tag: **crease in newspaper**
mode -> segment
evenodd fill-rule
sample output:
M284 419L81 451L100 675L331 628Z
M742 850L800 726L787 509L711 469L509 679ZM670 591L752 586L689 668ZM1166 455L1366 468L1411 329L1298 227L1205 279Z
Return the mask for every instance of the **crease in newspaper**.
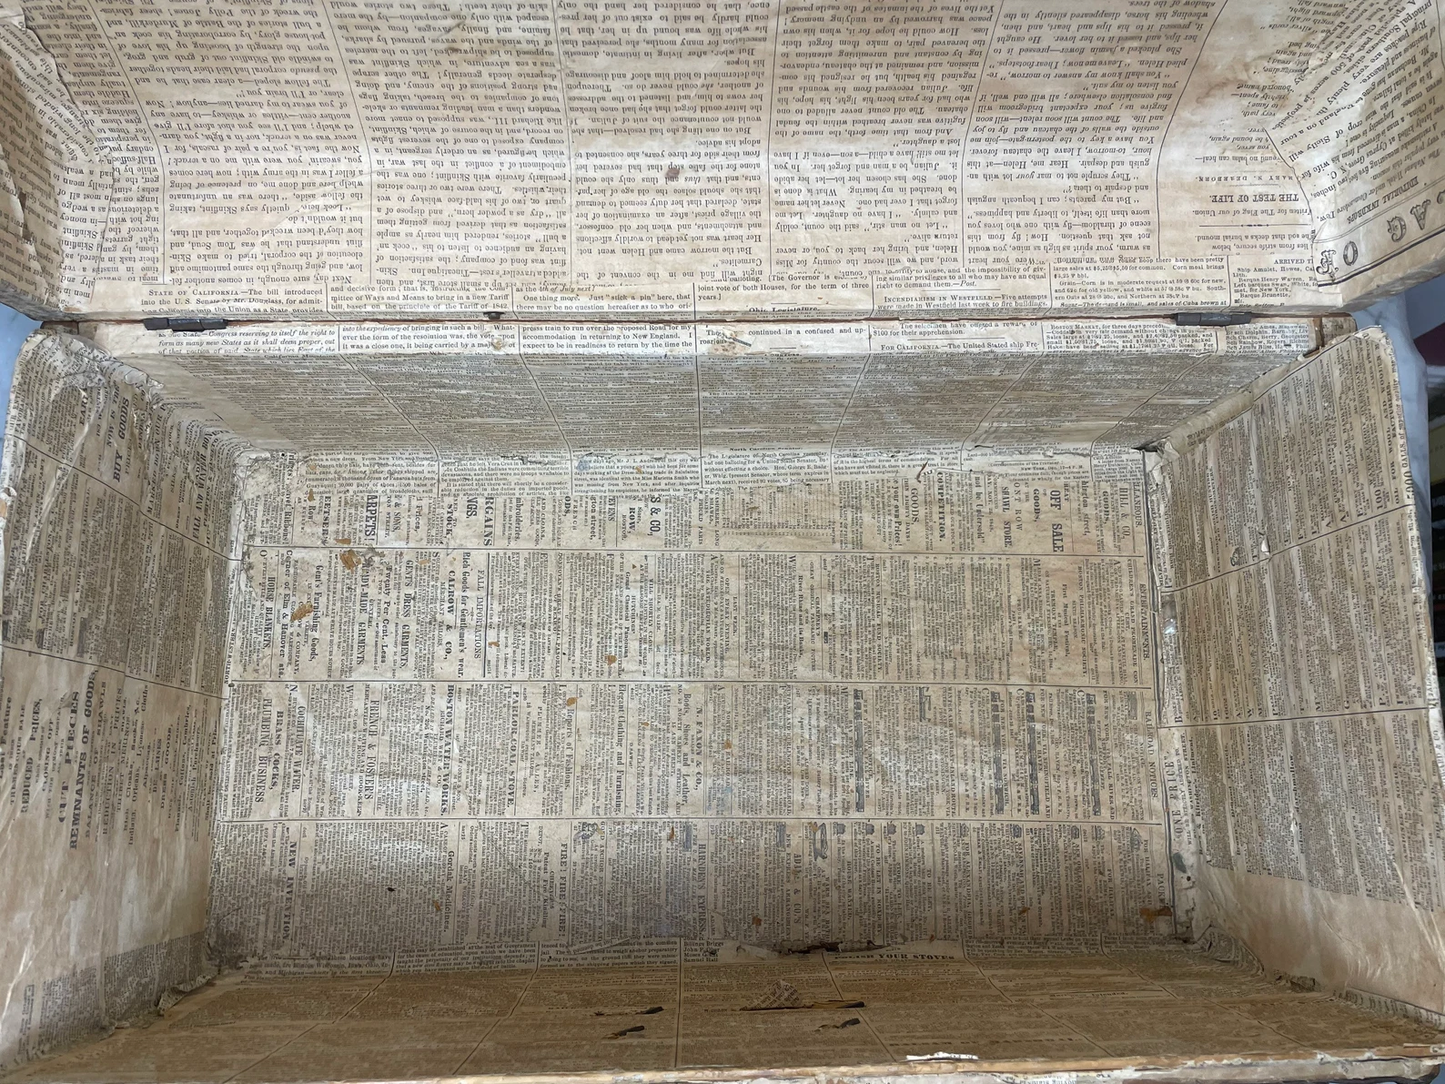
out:
M1439 20L1432 0L1400 0L1388 5L1343 7L1293 58L1286 47L1277 54L1279 61L1294 69L1294 79L1269 126L1271 142L1295 176L1317 226L1311 239L1316 281L1341 283L1344 306L1353 310L1441 271L1439 248L1428 243L1445 229L1445 167L1428 150L1438 142L1440 87L1445 74ZM1334 42L1350 39L1353 47L1340 51ZM1389 132L1389 145L1381 146L1383 132Z
M90 120L73 101L59 65L27 26L23 13L8 8L0 22L0 96L6 107L0 111L0 189L7 198L0 210L0 297L33 315L57 318L67 311L81 311L88 304L99 266L99 256L110 212L111 163Z

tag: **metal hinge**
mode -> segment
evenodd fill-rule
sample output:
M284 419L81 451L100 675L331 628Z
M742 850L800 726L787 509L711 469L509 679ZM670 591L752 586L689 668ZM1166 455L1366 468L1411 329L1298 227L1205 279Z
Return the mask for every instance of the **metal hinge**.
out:
M200 332L223 329L228 326L228 320L221 318L150 317L143 320L144 329L152 331L169 330L175 332Z
M1174 319L1177 326L1194 326L1217 327L1248 324L1252 321L1254 314L1247 312L1189 312L1175 314Z

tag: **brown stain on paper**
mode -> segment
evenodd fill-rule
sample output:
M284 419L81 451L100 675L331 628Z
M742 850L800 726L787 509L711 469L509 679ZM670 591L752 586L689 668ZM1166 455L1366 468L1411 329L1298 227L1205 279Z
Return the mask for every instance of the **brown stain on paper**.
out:
M1140 917L1146 922L1151 923L1163 918L1168 918L1173 916L1173 912L1171 907L1167 905L1163 905L1158 908L1141 907L1139 910Z
M291 613L290 618L291 622L298 622L309 616L315 612L315 607L312 603L308 601L297 606Z
M344 568L349 572L353 571L361 565L362 561L361 557L353 550L349 549L339 553L339 559Z

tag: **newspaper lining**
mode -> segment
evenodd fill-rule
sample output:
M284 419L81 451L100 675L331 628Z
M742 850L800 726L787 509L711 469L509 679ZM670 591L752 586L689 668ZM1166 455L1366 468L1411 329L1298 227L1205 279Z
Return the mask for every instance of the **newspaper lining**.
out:
M62 336L32 337L19 358L6 442L6 557L0 769L5 827L0 843L5 866L19 872L0 891L8 931L3 956L12 983L1 1027L5 1060L28 1057L153 1007L166 989L194 981L206 968L205 924L231 549L231 491L241 440L199 421L163 398L142 374Z
M1318 341L1311 323L1278 321L1235 330L1181 329L1163 321L1119 324L875 325L864 334L832 325L700 327L618 329L464 326L247 326L200 339L103 326L92 333L135 366L119 365L79 339L49 333L28 346L17 397L4 687L13 699L39 680L58 690L51 792L69 799L98 834L73 860L110 850L110 869L135 877L177 840L196 903L210 896L212 935L226 951L349 968L376 951L375 931L403 931L411 966L474 966L544 941L550 953L645 936L784 944L978 938L1079 947L1165 932L1168 866L1151 745L1154 717L1142 477L1138 454L1102 442L1120 433L1160 433L1215 395ZM22 1057L196 976L199 916L157 907L161 929L110 934L91 973L62 951L6 1023ZM64 754L67 713L94 672L110 694L106 666L123 673L127 699L78 736L90 749L85 783ZM1100 390L1069 405L1035 391L1100 339L1115 351L1096 365ZM268 870L292 857L313 877L289 913ZM194 948L181 967L149 980L152 946L171 937ZM216 598L231 598L230 688L221 688ZM9 729L16 796L32 745L15 709ZM63 678L32 665L35 649L78 659ZM1051 455L1023 444L1049 416L1060 426ZM356 884L395 889L374 910L355 908ZM212 785L217 811L214 875L204 877ZM616 908L575 903L610 887L636 901ZM813 872L792 900L777 887L801 861ZM123 828L149 817L171 826L129 837ZM594 394L612 361L616 400ZM393 346L388 356L351 351L360 341ZM174 884L152 878L151 890L180 902ZM914 409L944 393L951 411ZM37 806L11 821L47 825ZM20 453L42 439L52 458ZM45 508L49 535L27 526ZM376 730L358 746L357 719Z
M1175 843L1191 860L1190 887L1181 894L1197 934L1214 923L1244 938L1266 965L1291 972L1311 953L1327 982L1370 989L1428 1008L1439 980L1445 883L1441 829L1443 736L1404 432L1395 379L1383 333L1372 329L1256 382L1216 429L1184 435L1149 473L1160 589L1162 742ZM1317 930L1342 926L1358 931L1349 938L1320 938Z
M181 535L155 547L151 580L117 564L66 644L53 617L8 618L6 643L53 648L185 687L218 688L217 627L182 648L149 630L185 624L126 612L169 581L213 599L230 576L229 656L215 770L203 753L216 707L199 715L184 780L216 772L210 938L221 953L362 968L382 943L423 967L653 939L785 947L999 939L1058 945L1166 935L1174 926L1171 870L1190 853L1189 808L1245 824L1226 788L1200 796L1223 762L1262 765L1248 792L1270 792L1272 756L1201 753L1192 731L1167 728L1156 752L1154 627L1141 459L1107 439L1131 426L1130 399L1080 399L1048 456L1005 439L973 443L989 416L1034 434L1058 400L1029 390L1028 375L1081 357L1046 347L1103 329L1043 325L948 339L946 326L914 324L841 335L804 324L788 329L800 349L750 361L770 329L702 327L700 349L661 325L608 334L554 324L527 332L564 355L524 351L511 329L399 328L396 354L329 354L336 341L386 341L386 325L241 328L210 341L100 327L99 340L136 349L128 370L73 337L43 337L31 346L23 401L52 402L54 381L106 388L79 443L55 422L26 421L104 484L104 468L150 471L139 509L159 508ZM1237 383L1316 341L1308 324L1265 325L1232 335L1143 324L1174 359L1121 345L1106 363L1161 428L1188 415L1225 380ZM1162 659L1198 619L1187 582L1216 583L1217 547L1182 542L1179 513L1159 506L1154 561L1165 552ZM1370 464L1355 500L1404 508L1408 486L1387 453L1399 432L1386 427L1332 442L1330 455ZM1286 416L1382 418L1383 362L1350 358L1356 411L1291 398ZM1415 904L1433 910L1439 848L1426 831L1381 852L1403 855ZM649 402L584 400L604 371L587 362L588 343L650 390ZM307 391L351 403L331 430L287 423L285 397ZM1338 551L1343 531L1274 556L1314 583L1313 544L1368 568L1398 567L1391 556ZM972 383L989 405L930 416L897 405ZM1406 764L1420 732L1405 707L1375 757ZM1217 685L1164 682L1165 722L1174 723ZM663 447L616 455L608 448L685 417L693 420ZM1427 694L1404 664L1379 674L1382 703ZM55 483L19 472L16 509L43 507ZM12 546L11 597L49 598L26 586L40 569ZM1357 722L1333 740L1311 732L1317 757L1372 741ZM445 407L449 387L486 388L487 404L459 417ZM1361 545L1406 547L1410 538L1378 533L1404 512L1374 518ZM585 445L538 448L534 430L564 431L574 419ZM1329 889L1381 896L1365 867ZM482 354L433 352L463 335L491 344ZM47 505L99 525L82 498ZM1324 696L1307 642L1296 668ZM1379 605L1408 597L1403 585L1377 580ZM171 428L138 422L137 393ZM271 355L278 338L325 352ZM1280 845L1266 811L1257 848ZM203 855L209 822L186 830ZM1222 530L1257 540L1221 510ZM1196 482L1175 482L1181 509ZM866 419L850 442L847 417Z
M1375 383L1290 377L1259 442L1332 424L1347 401L1388 430L1320 442L1292 467L1300 493L1380 497L1374 519L1280 548L1265 529L1293 531L1299 508L1215 509L1230 542L1197 579L1180 514L1206 506L1213 475L1183 477L1147 535L1140 446L1327 334L1297 321L1212 331L1143 320L884 322L875 318L1111 314L1200 309L1318 312L1362 302L1439 268L1445 226L1439 5L1389 0L1300 13L1288 3L1181 2L1151 15L1097 3L1048 11L1014 0L948 6L705 0L418 7L400 0L197 10L169 0L142 13L65 0L0 7L0 295L35 313L125 319L178 312L309 319L507 315L613 323L270 324L196 339L88 324L119 364L70 337L37 339L20 371L6 463L5 754L7 853L61 853L39 886L3 889L17 977L0 1020L0 1059L22 1058L139 1009L202 972L202 923L230 958L260 952L297 968L374 960L377 930L418 965L643 943L869 944L919 937L1081 945L1221 921L1282 966L1439 1009L1439 978L1403 979L1419 958L1441 959L1438 697L1422 656L1410 513L1361 463L1369 441L1400 442L1393 384L1375 343L1341 348ZM1203 440L1240 485L1276 499L1286 479L1226 447L1259 411ZM1382 928L1380 943L1318 955L1290 930ZM1150 560L1185 570L1154 613ZM469 740L505 718L506 748ZM501 899L498 862L524 890Z
M1061 440L974 445L980 418L1036 433L1058 400L1026 380L1084 356L1040 348L1088 328L1014 327L997 343L937 349L933 324L892 329L916 350L775 351L764 369L734 351L755 333L735 325L708 330L707 349L637 327L622 340L653 352L598 355L652 398L610 406L591 363L611 334L553 325L534 334L575 354L531 354L505 342L480 354L433 352L427 337L496 334L454 327L395 333L402 353L274 356L268 343L317 331L237 328L227 340L96 329L101 341L141 345L121 366L82 340L50 333L28 346L13 453L7 697L47 679L24 655L39 648L121 671L134 702L88 738L110 790L80 786L62 749L50 782L88 823L97 792L162 817L197 893L210 893L209 941L224 957L272 960L271 967L374 972L380 946L386 968L507 967L612 952L620 963L728 942L792 949L919 940L1065 950L1170 936L1181 901L1190 920L1249 921L1251 902L1238 887L1191 865L1192 809L1246 837L1240 794L1272 794L1279 754L1248 735L1216 757L1198 747L1196 728L1159 727L1143 461L1107 439L1131 425L1131 402L1114 392L1058 417ZM1353 818L1325 831L1361 841L1327 883L1318 848L1301 850L1302 883L1353 900L1391 899L1363 858L1391 854L1423 916L1438 912L1437 797L1404 793L1429 751L1420 708L1395 702L1431 694L1414 659L1376 671L1338 666L1372 656L1347 647L1336 669L1342 691L1369 678L1392 720L1295 727L1294 757L1375 766L1396 805L1368 804L1322 775L1315 809ZM1353 534L1328 534L1270 556L1306 585L1322 582L1311 546L1373 570L1361 617L1399 630L1396 654L1414 650L1407 625L1388 619L1409 595L1395 554L1412 552L1396 410L1376 339L1365 335L1319 355L1348 359L1346 394L1306 363L1278 411L1321 439L1321 423L1348 416L1360 428L1326 438L1326 473L1281 506L1303 527L1345 462L1363 463L1353 500L1389 507ZM103 935L90 971L57 950L55 969L6 1022L23 1057L142 1004L200 967L195 908L152 912L164 925ZM1103 363L1161 430L1196 410L1218 381L1266 371L1315 339L1310 325L1266 325L1233 342L1148 323ZM1235 551L1187 543L1188 478L1158 507L1153 561L1165 553L1159 618L1166 678L1194 588ZM87 539L117 464L159 537L132 565L111 563L98 590L43 569L92 566ZM910 388L966 388L983 373L989 406L950 415L908 410ZM157 778L177 789L148 798L122 784L130 757L146 775L152 754L124 737L172 724ZM313 387L344 403L343 426L294 428L284 399ZM599 434L652 435L685 401L693 420L666 447L613 455ZM594 436L550 459L530 443L541 418ZM757 405L826 423L777 448ZM1314 642L1274 669L1325 697ZM1163 685L1164 721L1194 709L1218 684ZM74 560L38 566L17 539L68 538ZM1427 822L1381 824L1381 850L1359 826L1389 808L1423 810ZM228 576L229 645L223 689L214 602ZM488 408L456 415L447 388L486 388ZM1368 976L1369 988L1410 1001L1394 963ZM85 701L77 675L46 732L63 746L64 712ZM1260 860L1283 838L1267 806L1257 817ZM199 696L194 725L174 732L175 697ZM386 324L323 329L330 336L384 336ZM1202 448L1226 439L1196 425L1182 439ZM849 415L868 419L852 445L839 439ZM491 456L482 472L459 470L479 446ZM50 509L50 535L35 536L36 509ZM1177 898L1183 868L1205 886ZM128 861L106 867L130 878L148 868Z
M409 957L526 942L578 948L663 937L781 947L1016 937L1079 941L1166 933L1168 864L1152 745L1154 677L1139 454L1066 440L1110 433L1131 404L1112 396L1102 418L1058 416L1058 454L967 447L989 413L1039 433L1027 393L1008 398L1033 369L1073 359L1030 347L1011 365L993 350L771 356L765 369L729 350L656 355L523 355L510 377L541 405L518 411L495 355L347 356L389 410L351 413L352 439L366 428L430 448L374 462L366 478L407 477L405 500L333 463L326 434L290 431L290 450L254 464L243 490L245 544L234 605L219 817L212 941L230 957L363 957L379 932ZM170 357L187 379L224 382L235 409L275 425L265 368L226 353ZM1117 358L1118 370L1163 381L1187 401L1192 372L1208 385L1211 354L1170 363L1145 353ZM440 402L450 380L489 389L478 432L456 424ZM529 431L511 429L508 413L575 436L542 475ZM653 438L669 422L679 435L662 448L612 449ZM552 348L586 330L537 329ZM1267 368L1268 353L1247 353L1231 364ZM947 413L919 409L951 388ZM710 340L749 343L746 327Z

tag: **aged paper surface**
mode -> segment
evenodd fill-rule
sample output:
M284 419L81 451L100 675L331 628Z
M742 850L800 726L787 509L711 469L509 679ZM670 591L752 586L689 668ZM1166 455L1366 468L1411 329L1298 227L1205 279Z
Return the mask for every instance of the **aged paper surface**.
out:
M467 966L647 938L779 947L1013 938L1079 946L1171 931L1161 779L1154 751L1154 667L1140 454L1130 448L1317 341L1311 322L1270 321L1222 331L1143 321L995 324L511 326L265 325L194 337L102 325L97 338L270 453L248 462L221 752L211 938L222 955L367 968L384 945L407 967ZM1056 392L1062 373L1078 376L1079 392Z
M1087 456L1013 455L1023 466L971 473L962 443L1038 355L1012 367L985 352L970 366L947 357L845 353L792 359L692 352L524 357L525 372L490 357L352 359L395 409L389 420L356 412L351 426L413 424L432 446L390 456L395 472L437 472L437 491L411 484L406 501L340 475L330 455L274 455L247 479L243 573L234 602L218 831L212 938L222 954L348 958L385 942L413 960L518 950L524 942L587 947L650 938L747 941L773 948L971 937L1150 935L1168 887L1156 772L1141 463L1116 456L1098 479ZM175 358L196 379L214 372L244 409L272 418L254 363ZM432 406L452 380L490 387L487 416L459 424ZM970 386L987 401L954 396L945 415L925 406L939 388ZM543 429L506 437L509 415Z
M0 1057L6 1062L31 1056L111 1022L151 1009L165 989L194 980L204 970L212 808L229 583L232 489L240 441L163 400L144 376L69 335L32 337L19 358L4 452L5 558L0 713L0 894L5 992L0 1019Z
M37 337L21 365L11 437L4 678L10 810L4 840L18 857L54 848L63 909L17 882L8 912L33 943L5 1015L6 1050L21 1058L135 1010L198 973L207 890L228 951L371 959L415 894L449 932L423 926L414 966L506 960L548 938L561 947L642 935L791 943L1045 934L1070 946L1161 931L1167 870L1152 745L1153 706L1141 464L1119 444L1162 432L1219 394L1318 341L1312 321L1271 321L1216 331L1103 323L626 326L264 325L199 339L114 326L93 329L128 365L64 334ZM300 896L310 918L341 903L335 878L394 890L377 910L351 908L326 942L296 942L268 871L285 852L320 876ZM1066 402L1046 390L1061 372L1088 365L1093 393ZM229 686L222 683L222 623L233 600ZM225 827L207 878L213 794ZM81 921L98 941L78 955L65 947ZM500 868L523 889L499 912ZM397 868L340 870L364 852ZM548 897L557 876L574 879L569 902ZM976 628L958 618L961 603L984 615ZM1002 875L976 894L978 869Z
M1441 723L1411 487L1393 365L1383 333L1371 329L1255 383L1227 413L1236 415L1215 430L1196 430L1169 444L1150 477L1160 614L1162 729L1174 845L1192 861L1194 925L1196 935L1213 923L1243 938L1267 965L1399 999L1438 1013L1445 1007L1445 850Z
M1207 309L1329 311L1439 269L1445 225L1440 7L1427 0L1301 6L1296 0L1033 4L1017 0L867 6L848 0L536 0L475 4L435 0L305 0L277 8L164 0L141 10L76 0L34 0L15 10L0 35L0 76L18 93L0 121L12 206L0 208L4 279L35 306L123 318L181 311L277 317L440 314L691 319L799 315L1111 314Z
M280 7L10 0L0 11L0 296L38 312L122 319L183 312L312 320L453 317L455 324L270 324L188 341L127 326L91 328L124 366L69 337L43 337L26 355L7 449L3 853L46 876L0 889L14 967L0 1021L0 1059L21 1058L145 1006L200 972L203 925L222 957L305 971L598 963L672 962L731 943L780 948L926 941L1085 950L1225 924L1279 967L1444 1010L1439 700L1422 651L1424 614L1390 368L1368 336L1255 389L1242 416L1178 441L1148 495L1139 446L1319 340L1314 326L1273 320L1214 332L1149 321L945 322L953 317L1339 309L1439 269L1445 237L1441 9L1427 0L1308 6L1291 0L857 5L846 0L304 1ZM1361 927L1373 942L1315 936Z
M4 1025L7 1058L22 1058L137 1010L199 973L208 893L212 937L229 958L261 954L291 965L367 970L381 951L413 968L490 966L619 941L885 944L921 938L1076 949L1167 933L1169 871L1155 742L1154 673L1141 458L1127 446L1159 435L1216 397L1319 342L1314 321L1266 321L1224 330L1153 322L624 325L250 325L203 337L90 326L124 364L71 335L37 336L20 367L10 445L4 673L8 854L58 853L42 892L13 882L7 913L26 929ZM1061 374L1087 372L1087 394L1058 395Z
M82 307L94 286L112 195L112 167L98 143L90 118L70 99L54 60L24 27L23 13L10 2L0 3L0 302L32 311L55 311Z
M13 755L8 847L93 849L52 866L86 899L118 906L119 931L36 909L34 891L8 908L56 946L30 959L41 980L7 1012L7 1047L21 1058L147 1003L200 969L198 919L222 960L260 959L265 973L374 975L470 969L643 968L674 990L679 966L782 949L898 947L959 959L1128 950L1171 937L1179 920L1234 928L1275 965L1433 1008L1429 978L1405 973L1405 953L1428 952L1439 892L1438 695L1422 674L1404 463L1388 353L1367 333L1273 376L1280 358L1318 345L1314 322L1271 321L1222 331L1136 323L532 326L269 325L198 338L109 326L91 330L124 361L54 332L28 347L12 448L4 687ZM1063 1058L1090 1044L1140 1057L1176 1049L1183 1024L1111 1032L1088 1005L1058 1006L1059 1033L1029 1034ZM1369 960L1299 954L1303 922L1379 924L1382 905L1424 917L1391 925ZM767 1026L718 1029L705 1019L657 1056L767 1045ZM1148 491L1143 456L1122 442L1156 438L1220 392L1263 374L1248 390L1170 438ZM129 699L114 724L83 721L111 671ZM1059 987L1057 955L1042 978L1012 964L988 982ZM1190 1043L1216 1053L1225 1040L1209 1007ZM51 823L25 800L69 803L64 840ZM1250 1051L1290 1038L1255 1016ZM80 960L65 942L81 927L100 943ZM1271 616L1261 632L1244 606L1263 592ZM910 1036L916 1012L868 1025ZM558 1023L558 1048L592 1032ZM151 541L104 542L144 526Z

